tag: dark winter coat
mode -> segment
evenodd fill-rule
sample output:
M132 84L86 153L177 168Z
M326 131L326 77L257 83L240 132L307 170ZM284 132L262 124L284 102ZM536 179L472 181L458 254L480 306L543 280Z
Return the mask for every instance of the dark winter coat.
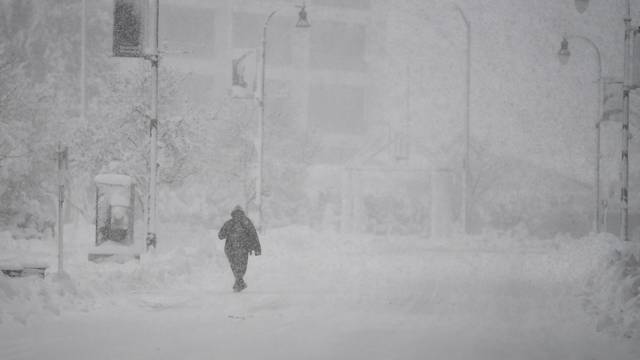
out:
M261 254L261 247L256 229L250 219L247 217L242 209L236 208L231 213L232 218L226 222L220 230L218 235L219 239L226 239L225 248L227 250L242 250L248 252L253 251L257 254Z

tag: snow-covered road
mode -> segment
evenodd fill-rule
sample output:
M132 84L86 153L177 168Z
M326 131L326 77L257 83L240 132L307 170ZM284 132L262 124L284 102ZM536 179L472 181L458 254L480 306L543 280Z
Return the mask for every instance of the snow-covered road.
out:
M82 311L64 310L60 316L39 316L23 325L10 322L0 323L0 359L391 359L639 359L640 350L636 344L596 332L593 319L583 312L580 295L582 280L592 261L587 255L547 246L499 246L484 243L471 247L465 242L433 244L417 239L394 239L355 237L335 241L307 231L272 233L263 239L264 256L250 259L247 291L237 294L231 292L232 281L219 246L195 246L202 261L187 262L178 268L189 268L165 287L132 286L135 282L114 290ZM99 282L117 273L118 278L139 277L141 273L117 270L111 265L84 268L84 281ZM175 252L168 259L178 259ZM172 275L164 272L163 279Z

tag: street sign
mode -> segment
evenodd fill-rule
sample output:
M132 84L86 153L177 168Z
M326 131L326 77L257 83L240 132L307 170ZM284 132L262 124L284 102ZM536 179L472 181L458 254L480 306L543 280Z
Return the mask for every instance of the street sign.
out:
M231 62L232 68L232 85L231 89L232 97L236 98L253 99L255 95L256 87L257 63L257 53L256 49L242 49L238 48L233 50Z
M113 48L113 55L116 57L144 57L144 37L145 29L144 22L146 10L145 2L142 0L114 0Z

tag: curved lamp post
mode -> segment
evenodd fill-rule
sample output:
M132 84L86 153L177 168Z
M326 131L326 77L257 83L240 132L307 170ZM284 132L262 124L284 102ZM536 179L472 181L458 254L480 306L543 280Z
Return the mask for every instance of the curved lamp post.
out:
M270 13L267 17L264 23L261 44L261 66L259 94L256 95L256 99L260 108L258 124L258 142L257 147L259 168L256 186L256 202L258 213L258 219L257 223L259 232L261 231L263 223L262 200L263 191L262 187L263 179L263 148L265 105L266 94L265 88L267 33L268 27L273 16L285 8L281 8ZM298 28L306 28L310 27L305 5L301 5L298 14L298 20L295 26Z
M630 135L629 131L630 109L629 93L632 87L632 81L630 77L630 69L632 58L631 50L634 27L632 24L631 11L631 0L624 0L624 13L623 20L625 25L623 75L624 73L622 95L623 111L621 150L621 174L620 178L621 182L620 197L621 212L620 231L620 238L625 241L629 241L628 209L629 167L629 141ZM581 13L585 11L589 4L589 0L575 0L576 9Z
M594 231L598 233L601 227L602 219L600 208L600 158L601 136L600 124L603 116L603 86L602 65L601 54L599 49L593 41L586 37L578 35L568 36L563 37L558 55L559 60L563 65L567 64L570 54L568 38L580 39L592 47L596 56L597 72L597 105L598 103L595 124L596 133L595 138L596 149L595 154L594 177L594 199L595 203L594 226ZM576 6L581 2L576 0ZM589 3L587 0L581 1Z

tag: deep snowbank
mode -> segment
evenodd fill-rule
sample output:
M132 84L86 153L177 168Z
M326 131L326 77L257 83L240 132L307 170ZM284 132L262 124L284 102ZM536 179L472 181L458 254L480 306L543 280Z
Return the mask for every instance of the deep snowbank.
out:
M610 250L601 258L587 282L584 300L586 310L597 318L597 331L605 331L617 336L640 340L640 243L634 242L624 242L612 237L604 240L609 244Z
M291 226L286 228L272 229L262 236L263 258L251 260L250 279L260 277L257 283L290 284L312 280L316 289L359 292L358 284L366 282L393 288L392 279L403 278L418 279L425 276L421 259L437 257L440 251L460 260L455 262L443 261L437 265L438 274L425 274L443 284L447 281L470 276L471 267L462 260L470 255L479 260L472 266L481 266L482 281L511 283L512 279L527 281L551 281L558 284L573 284L579 290L580 284L587 283L586 291L582 295L587 310L598 318L598 328L629 337L638 336L640 300L638 293L640 275L623 266L639 250L606 235L593 235L582 238L560 236L550 239L537 239L521 232L492 232L470 237L456 236L451 239L429 239L410 237L389 238L358 234L342 235L330 232L317 232L305 227ZM50 241L15 239L5 236L0 241L0 252L5 257L24 258L25 254L37 254L39 259L48 261L52 265L46 278L10 278L0 275L0 322L25 323L71 311L89 311L106 306L121 305L137 301L135 293L192 294L213 284L231 282L228 266L222 250L223 242L217 239L215 230L176 227L166 229L157 252L144 254L140 260L121 263L94 263L87 261L84 234L70 241L66 249L65 277L55 277L55 245ZM389 262L390 257L402 257L402 267L397 267L398 261ZM334 280L336 276L344 277L338 286ZM258 272L268 264L267 273ZM354 285L352 289L344 289L345 285ZM497 258L506 259L496 263Z
M111 262L94 263L87 260L87 252L86 231L79 231L82 235L69 240L65 245L65 275L57 276L57 251L53 241L17 239L13 239L9 233L4 233L0 240L0 264L19 264L25 260L49 264L45 280L35 276L20 278L11 278L0 274L0 322L13 321L24 323L45 316L53 316L65 311L89 311L107 304L116 304L129 301L127 296L136 292L162 290L178 292L198 286L204 281L210 281L216 274L221 275L224 263L216 251L214 243L205 238L203 242L191 241L183 246L179 244L165 250L143 254L139 261L132 260L121 263Z

